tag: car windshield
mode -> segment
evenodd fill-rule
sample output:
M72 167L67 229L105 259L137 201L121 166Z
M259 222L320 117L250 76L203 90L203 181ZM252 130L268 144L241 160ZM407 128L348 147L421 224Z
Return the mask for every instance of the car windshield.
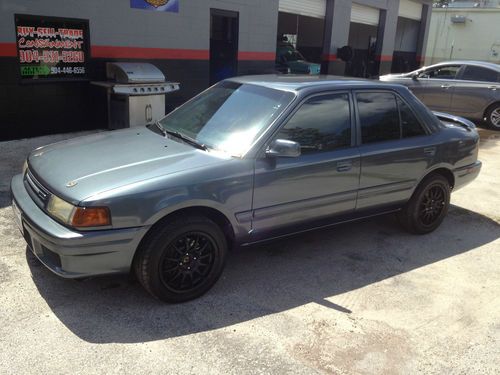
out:
M242 156L259 136L295 97L291 92L281 91L250 84L242 84L229 81L225 81L214 86L200 94L159 121L159 125L167 131L179 133L194 140L210 149L216 149L230 154L234 156Z
M286 61L292 61L305 60L303 56L296 50L291 46L286 45L284 46L279 46L278 49L278 56Z

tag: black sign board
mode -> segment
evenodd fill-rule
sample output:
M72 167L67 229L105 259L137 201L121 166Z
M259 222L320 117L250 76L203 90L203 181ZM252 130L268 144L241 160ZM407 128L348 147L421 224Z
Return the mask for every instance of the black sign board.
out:
M88 20L16 14L15 19L17 48L19 63L19 74L23 82L29 81L80 80L87 79L89 52L89 25Z

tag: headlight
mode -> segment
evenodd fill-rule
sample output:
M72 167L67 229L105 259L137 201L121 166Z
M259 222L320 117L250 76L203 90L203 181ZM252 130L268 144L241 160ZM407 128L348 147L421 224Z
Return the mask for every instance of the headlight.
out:
M22 169L22 174L25 175L28 168L28 165L27 158L24 162Z
M60 221L69 224L71 218L75 207L71 204L65 201L54 195L52 195L48 203L47 207L47 211L54 217Z
M91 227L106 226L111 225L111 218L109 210L107 207L83 207L75 206L52 194L47 206L47 211L55 218L65 224L78 228Z

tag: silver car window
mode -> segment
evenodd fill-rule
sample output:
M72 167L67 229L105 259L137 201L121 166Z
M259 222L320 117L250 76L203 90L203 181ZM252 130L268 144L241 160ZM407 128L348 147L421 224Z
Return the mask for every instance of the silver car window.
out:
M419 78L440 79L455 79L457 74L460 69L461 65L446 65L448 66L443 66L431 68L425 70L419 74Z
M462 80L478 81L487 82L500 82L499 77L500 79L500 73L494 70L477 66L467 65L462 76Z

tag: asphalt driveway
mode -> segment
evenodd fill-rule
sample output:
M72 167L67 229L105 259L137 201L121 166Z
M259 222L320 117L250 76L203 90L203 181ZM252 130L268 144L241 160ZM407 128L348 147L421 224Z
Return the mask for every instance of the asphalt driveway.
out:
M109 277L75 281L58 278L45 268L32 256L14 223L8 190L11 177L20 170L26 154L35 147L76 135L71 134L0 143L0 373L12 374L33 373L121 373L203 373L252 374L256 373L413 374L500 374L500 133L482 131L480 156L484 169L475 182L452 195L452 206L448 217L436 232L425 236L414 236L402 231L392 215L339 226L231 253L223 277L209 293L197 300L177 305L165 305L148 296L136 282L125 277Z

